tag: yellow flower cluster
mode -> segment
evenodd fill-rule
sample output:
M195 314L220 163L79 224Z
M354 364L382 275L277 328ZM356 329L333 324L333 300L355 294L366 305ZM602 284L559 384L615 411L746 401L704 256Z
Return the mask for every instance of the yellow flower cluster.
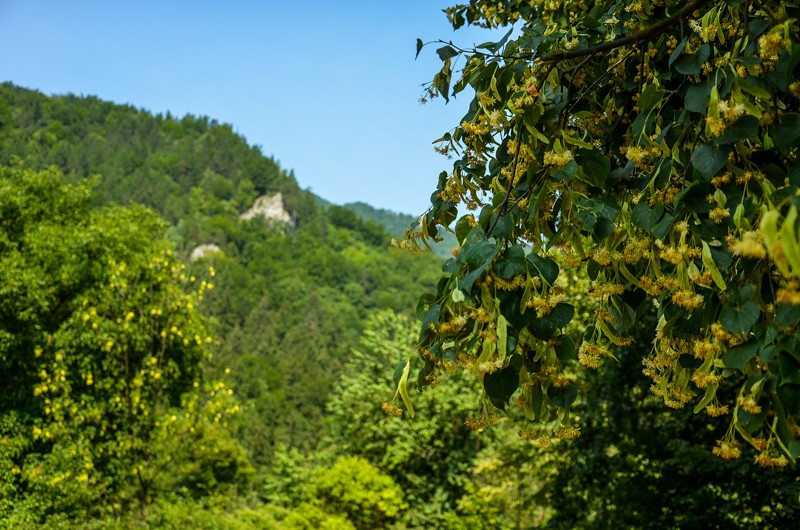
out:
M738 459L741 455L741 451L739 443L733 440L717 440L716 445L712 450L712 453L724 459Z
M623 294L625 290L625 286L621 284L607 283L596 281L593 284L589 294L596 298L604 298L608 296L617 296Z
M790 281L786 286L777 290L776 295L776 300L778 304L800 305L800 290L798 290L798 281Z
M564 150L561 154L557 153L553 151L549 151L544 154L543 161L544 165L551 165L559 168L564 166L575 158L570 150Z
M788 465L788 460L782 455L775 457L770 455L766 452L762 452L755 457L755 463L768 468L782 468Z
M709 405L704 409L708 415L712 417L720 417L729 414L730 410L727 405L722 406L716 405Z
M606 345L584 341L579 348L578 359L580 364L588 368L599 368L603 355L609 355L610 353Z
M691 312L702 306L704 299L704 297L689 290L680 290L672 295L672 301L677 305Z
M563 427L555 431L555 437L562 440L567 440L577 438L580 434L580 429L576 427Z
M527 277L523 275L519 275L515 277L510 280L505 280L495 275L494 279L494 283L497 289L509 292L525 288L527 284ZM538 277L534 279L540 281Z
M761 413L761 408L753 397L749 396L748 397L742 396L737 397L737 404L746 411L752 414L756 415Z
M391 404L384 402L382 405L382 409L389 414L399 417L403 415L403 410Z
M638 279L640 288L650 295L655 297L678 288L678 281L673 277L669 276L665 276L655 279L645 276Z
M539 316L544 316L550 313L555 307L559 303L565 298L565 294L562 289L554 287L546 294L532 296L526 305L529 308L534 308L538 312Z
M667 246L660 240L656 240L656 247L660 248L658 255L663 260L676 265L700 256L701 252L700 249L691 247L685 244L682 244L676 247L674 246Z
M791 40L783 37L776 32L771 32L759 38L758 42L759 54L762 59L771 60L777 60L779 52L787 48L791 45Z
M752 231L748 231L743 234L741 239L736 239L731 237L727 240L729 247L734 254L745 258L756 259L764 259L768 255L761 236L758 232Z
M709 212L709 218L716 222L714 223L721 224L725 218L730 217L730 210L727 208L723 208L718 206Z

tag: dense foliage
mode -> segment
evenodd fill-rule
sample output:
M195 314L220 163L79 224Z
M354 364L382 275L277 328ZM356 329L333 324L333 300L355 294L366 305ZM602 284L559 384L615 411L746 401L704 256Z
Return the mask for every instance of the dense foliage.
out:
M231 368L233 386L246 407L241 436L257 463L267 463L277 442L310 449L317 445L327 397L351 348L355 346L368 314L378 308L411 311L418 295L409 285L433 285L437 267L434 260L387 248L392 237L382 229L382 220L391 225L389 212L365 220L344 207L323 204L309 192L301 191L291 175L235 134L230 126L191 116L177 119L107 102L91 97L50 97L7 84L0 85L0 162L20 161L30 168L45 168L55 163L72 182L98 173L100 177L91 200L96 204L139 203L152 208L172 224L167 234L185 260L201 245L216 245L216 249L189 266L189 273L200 277L212 264L219 273L203 307L221 340L211 346L215 354L211 369L218 375ZM251 221L239 218L259 196L277 196L292 223L254 217Z
M56 171L35 172L5 167L0 175L0 223L2 227L0 320L2 392L0 414L4 444L2 467L4 496L0 506L0 519L5 527L20 527L48 516L84 519L129 511L134 502L144 514L154 495L183 488L187 492L246 483L251 470L240 445L232 439L226 422L240 407L223 382L207 381L203 374L203 363L208 360L208 344L214 340L196 306L212 284L206 279L193 284L163 238L166 227L154 214L140 207L91 210L87 205L91 184L67 185Z
M437 53L446 64L430 88L446 98L471 86L476 96L464 121L444 137L439 150L458 157L452 174L445 174L417 235L438 237L449 224L461 246L436 290L416 308L425 325L420 338L408 317L419 292L436 282L436 260L389 248L390 235L406 217L359 204L336 207L300 189L292 176L226 126L207 118L163 116L82 96L49 97L4 83L0 89L0 297L0 527L353 529L367 528L521 529L526 528L788 528L798 514L798 472L791 466L765 471L759 465L783 466L795 455L796 274L795 233L797 62L793 5L768 3L543 3L478 1L446 10L454 25L515 26L506 39L467 51L443 42ZM262 198L273 206L269 218L245 215ZM477 212L454 222L458 203ZM663 401L675 406L687 398L695 406L669 411ZM733 441L734 429L755 448ZM423 356L408 356L422 340ZM464 56L460 82L454 68Z
M719 434L713 452L730 460L743 455L742 439L758 450L756 461L767 467L785 466L800 455L800 350L795 332L800 320L800 255L797 235L800 127L800 46L795 3L711 0L635 2L603 1L532 2L476 0L445 10L454 28L468 24L509 30L503 39L466 49L442 41L436 51L444 65L429 87L429 95L447 98L471 88L475 93L464 119L440 139L439 150L456 158L452 172L443 172L421 230L409 236L425 239L443 226L453 229L460 243L459 256L446 262L437 290L425 300L420 342L428 373L452 361L469 368L483 381L485 400L501 408L515 395L527 416L543 433L578 434L569 412L578 394L576 376L614 361L615 351L632 343L631 326L655 305L658 314L647 333L637 336L644 371L651 381L650 391L676 410L687 406L727 420L730 428ZM581 334L565 331L577 312L567 296L564 276L576 268L588 271L597 308L582 318Z

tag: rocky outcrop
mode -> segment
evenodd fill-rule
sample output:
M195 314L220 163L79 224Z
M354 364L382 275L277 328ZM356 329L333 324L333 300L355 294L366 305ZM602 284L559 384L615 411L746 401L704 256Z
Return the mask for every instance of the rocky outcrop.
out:
M240 216L240 220L249 220L258 217L262 217L267 220L282 222L294 226L294 220L284 207L283 199L281 192L271 196L265 195L258 197L251 208Z
M192 262L196 261L212 253L221 251L220 247L215 244L204 244L198 246L194 248L190 254L189 259Z

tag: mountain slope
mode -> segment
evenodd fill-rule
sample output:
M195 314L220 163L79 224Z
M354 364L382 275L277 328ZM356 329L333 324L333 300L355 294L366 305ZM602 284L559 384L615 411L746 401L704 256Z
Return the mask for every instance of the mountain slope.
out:
M212 369L221 372L231 367L241 398L250 405L241 435L257 464L267 462L276 444L284 443L303 448L314 448L323 422L325 401L368 316L381 307L410 313L419 293L436 282L438 261L429 256L415 256L389 246L390 235L377 223L365 220L342 207L325 207L312 193L300 189L292 175L232 131L231 127L205 117L158 115L89 97L64 96L52 97L4 83L0 88L0 164L23 164L36 170L55 164L74 182L99 174L95 203L141 203L153 209L172 224L168 234L185 260L199 247L215 250L191 265L192 274L207 278L209 265L216 269L215 288L207 294L203 309L213 319L219 337ZM240 217L260 196L285 210L289 223L261 217L246 220Z

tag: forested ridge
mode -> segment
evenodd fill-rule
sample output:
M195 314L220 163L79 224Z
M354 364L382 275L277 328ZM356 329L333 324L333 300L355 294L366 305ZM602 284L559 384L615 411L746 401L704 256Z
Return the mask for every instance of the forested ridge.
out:
M0 88L0 404L0 526L15 528L504 528L783 528L795 521L800 484L793 468L762 474L749 459L722 461L707 450L720 426L707 418L666 410L648 391L649 380L635 367L636 345L618 349L619 363L586 379L573 409L584 429L577 439L528 440L520 410L489 410L479 401L480 386L461 370L442 371L429 381L409 379L406 388L414 403L414 419L393 395L419 331L414 317L419 293L435 288L440 260L389 246L399 216L360 205L330 206L299 187L293 175L225 125L204 117L159 115L92 97L50 96L4 83ZM259 197L276 198L288 217L242 219ZM585 278L575 278L574 304L581 312ZM414 374L424 363L413 359Z

